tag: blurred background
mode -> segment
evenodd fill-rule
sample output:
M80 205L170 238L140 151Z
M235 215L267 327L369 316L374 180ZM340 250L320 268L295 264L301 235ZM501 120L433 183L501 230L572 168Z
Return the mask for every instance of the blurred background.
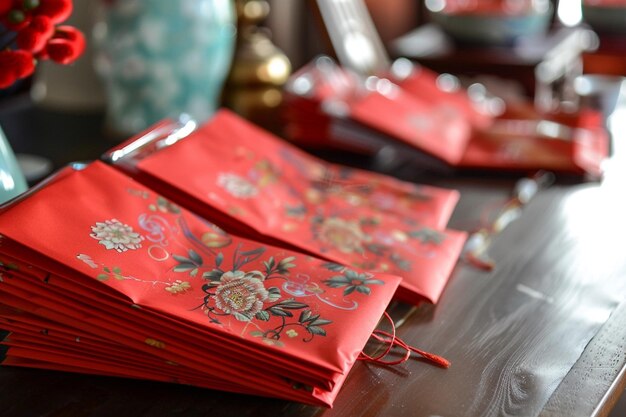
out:
M320 70L314 60L323 54L335 60L362 81L371 75L383 77L398 57L440 74L451 74L454 78L441 78L443 89L480 86L482 94L500 98L506 103L525 103L537 117L577 113L581 101L620 83L626 72L626 1L618 0L367 0L126 0L87 0L74 2L74 10L67 23L78 26L88 37L86 52L71 66L58 66L48 61L38 64L34 75L0 91L0 126L31 183L48 174L52 169L73 160L90 158L162 119L187 114L200 121L207 120L219 106L227 107L261 126L302 146L324 144L305 113L290 112L284 88L300 74ZM63 135L62 145L51 135Z
M581 101L591 102L598 93L620 84L626 71L626 1L620 0L338 0L126 0L83 0L74 2L74 11L67 22L81 29L88 38L86 52L71 66L58 66L48 61L38 64L34 75L0 91L0 127L31 184L65 163L79 159L93 159L103 151L165 118L176 118L183 112L202 122L220 107L227 107L267 129L304 147L336 147L337 142L322 140L327 131L319 132L305 104L301 113L291 110L293 99L310 99L287 86L301 75L318 72L337 88L327 65L324 70L315 57L328 56L357 78L357 86L370 76L385 77L396 58L447 76L437 80L437 88L445 90L473 88L482 97L496 97L505 104L520 103L537 119L579 112Z

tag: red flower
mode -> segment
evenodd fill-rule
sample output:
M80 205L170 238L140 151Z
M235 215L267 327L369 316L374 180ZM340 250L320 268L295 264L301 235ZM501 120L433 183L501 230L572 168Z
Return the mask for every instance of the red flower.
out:
M34 72L35 66L33 55L29 52L20 50L14 51L4 50L6 51L0 51L0 88L6 88L13 84L17 80L29 76Z
M17 46L21 49L36 53L42 50L54 32L54 26L50 19L46 16L40 15L42 16L35 16L31 21L30 25L20 31L17 36Z
M58 26L54 35L48 42L43 57L47 56L52 60L61 64L69 64L75 61L85 50L86 42L84 35L77 29L71 26Z
M45 15L51 19L52 23L57 24L62 22L66 20L71 14L73 9L73 5L72 0L40 0L39 6L32 10L35 15Z
M11 10L12 2L11 0L0 0L0 16L3 16Z
M1 20L0 23L4 24L6 28L12 31L18 31L28 26L32 18L31 14L23 11L23 10L14 8L10 10L4 15L0 16Z
M73 11L73 0L0 0L0 31L4 41L9 42L5 51L0 51L0 88L6 88L19 79L31 75L34 71L37 60L51 59L59 64L69 64L75 61L85 50L86 42L84 35L78 30L71 26L55 26L68 18Z

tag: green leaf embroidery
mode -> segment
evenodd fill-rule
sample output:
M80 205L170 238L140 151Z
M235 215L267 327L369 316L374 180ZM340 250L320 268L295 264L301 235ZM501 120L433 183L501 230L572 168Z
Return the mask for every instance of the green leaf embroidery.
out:
M266 248L264 247L261 247L248 251L241 252L241 256L249 256L261 254L265 252L266 250Z
M186 258L186 257L174 254L174 255L171 256L177 261L181 263L192 263L190 259Z
M345 287L343 294L345 297L355 291L367 295L371 295L371 290L367 285L384 285L383 281L376 279L372 279L368 278L368 275L359 273L350 269L346 269L343 275L334 276L329 279L323 281L324 284L332 288L338 288Z
M365 286L357 286L356 288L356 292L357 291L364 294L369 295L370 295L371 291L371 289Z
M283 301L273 306L274 307L278 307L286 309L298 309L307 308L308 306L307 304L295 301L294 299L290 299Z
M281 293L279 288L275 287L270 287L268 290L268 299L271 303L272 302L278 301L281 297Z
M271 307L266 310L273 315L277 316L286 317L293 317L293 315L291 312L283 310L282 308L274 306Z
M244 314L237 312L233 312L232 314L238 321L242 321L246 322L251 320L251 317L245 314Z
M191 249L189 249L188 252L190 258L194 263L196 266L200 266L203 264L203 260L202 259L198 253Z
M214 269L214 270L202 273L202 278L212 281L220 281L221 278L224 273L223 271L216 269Z
M324 268L334 272L342 272L345 268L345 266L340 264L330 262L320 265Z
M301 323L305 322L309 319L311 315L311 311L307 309L302 312L301 313L298 320Z
M261 311L257 313L256 313L255 317L260 320L264 321L268 321L270 318L270 314L266 311Z
M308 330L307 331L314 335L326 336L326 332L323 328L315 326L309 326L305 328Z
M182 263L174 267L173 271L176 272L183 272L190 271L196 268L197 267L193 264L187 263Z
M315 326L320 326L328 324L331 324L332 322L331 320L321 319L318 318L312 321L314 322L310 323Z

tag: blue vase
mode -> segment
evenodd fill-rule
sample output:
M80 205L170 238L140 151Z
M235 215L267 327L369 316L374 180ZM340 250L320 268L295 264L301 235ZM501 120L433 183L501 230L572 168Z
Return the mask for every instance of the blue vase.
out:
M229 70L234 50L236 37L236 17L233 3L228 0L103 0L99 20L94 27L94 40L96 48L96 69L103 79L107 98L107 116L109 127L122 134L134 134L162 119L186 113L201 123L212 115L218 105L222 87Z
M18 164L16 160L13 152L8 142L1 129L0 130L0 204L5 202L15 197L23 192L27 190L27 184Z

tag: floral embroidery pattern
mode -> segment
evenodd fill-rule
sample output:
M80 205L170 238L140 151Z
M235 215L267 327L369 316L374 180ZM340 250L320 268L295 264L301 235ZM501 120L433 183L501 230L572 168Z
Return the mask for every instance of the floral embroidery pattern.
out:
M308 228L311 232L305 232L306 248L319 251L334 260L349 263L351 267L381 271L408 272L414 270L414 256L438 256L439 252L430 245L441 245L447 234L428 229L414 230L439 219L432 218L430 205L445 206L447 197L437 198L438 192L407 183L399 182L348 168L312 161L295 152L282 148L271 156L264 152L242 147L237 152L249 161L249 167L240 171L218 174L217 184L236 198L253 200L249 206L255 207L258 198L259 209L266 209L270 198L273 205L281 208L282 212L272 217L272 222L277 224L276 230L286 234L285 241L295 245L301 241L298 231ZM227 213L245 218L257 214L242 207L231 204L224 208Z
M221 173L218 177L217 184L224 189L230 194L236 198L245 199L253 197L257 195L258 191L257 187L245 178L233 173Z
M319 248L323 251L334 249L346 254L354 253L364 255L362 259L354 259L351 265L357 268L372 270L381 270L385 271L389 269L389 263L402 271L412 271L412 261L400 255L395 248L399 244L405 244L412 239L416 240L423 246L433 245L437 246L442 244L446 238L446 234L440 231L425 227L413 229L416 225L407 220L404 227L412 229L406 230L381 228L381 221L379 216L365 217L355 220L347 220L334 216L325 216L320 213L311 218L312 228L312 233L315 239L323 245ZM367 257L368 253L375 257Z
M179 208L162 198L143 192L130 193L146 201L147 213L138 214L138 224L143 230L142 234L135 232L132 227L116 219L99 222L92 226L90 236L100 244L119 253L139 249L155 262L169 262L169 268L164 275L152 278L132 276L126 265L121 267L111 263L104 264L83 253L76 255L77 260L96 270L96 279L114 286L121 281L160 287L171 296L192 301L200 294L201 304L186 305L191 311L199 310L215 325L239 329L241 336L253 337L268 345L282 348L288 340L312 341L315 337L324 337L332 321L322 317L319 310L322 303L340 310L355 310L359 305L358 297L371 294L371 286L385 284L368 274L357 273L339 264L324 264L321 268L337 272L324 281L315 281L305 273L290 273L298 264L295 256L266 256L266 247L244 247L247 243L238 243L235 247L232 237L212 224L196 217L194 226L204 224L206 229L194 230ZM359 224L335 218L324 224L324 232L328 241L345 250L362 251L367 239ZM162 341L149 338L144 341L155 348L166 348ZM152 255L155 247L167 254L156 259ZM141 242L149 242L144 248ZM361 294L355 298L352 293Z
M158 211L164 213L169 213L178 214L182 211L179 206L175 204L161 196L157 196L156 204L149 205L149 210L154 212Z
M166 286L165 290L171 293L172 294L176 294L183 293L189 290L191 290L191 285L190 283L186 281L176 280L175 282L167 286Z
M276 343L285 331L294 330L286 334L291 338L299 335L293 327L305 329L308 335L303 341L311 341L315 335L326 336L326 330L322 327L333 322L322 318L318 314L314 314L309 305L291 298L281 300L281 288L267 285L270 280L288 280L289 270L295 267L295 257L286 257L278 262L272 257L263 262L265 270L243 271L245 265L260 258L266 249L262 247L247 251L241 251L239 245L235 252L232 271L224 271L221 267L224 258L220 252L215 258L215 268L203 274L203 278L207 281L202 288L206 295L201 306L212 322L220 324L219 316L231 316L242 322L270 322L273 318L278 320L278 324L268 329L250 332L252 336L262 338L265 343L279 346L283 343ZM299 318L295 321L294 310L300 310Z
M446 237L446 235L440 231L428 228L423 228L419 230L410 231L408 234L409 237L417 239L421 242L425 244L430 243L437 245L442 244Z
M104 265L103 269L103 273L98 274L96 278L100 281L105 281L109 279L111 277L117 280L122 280L129 279L123 275L120 267L115 266L115 267L110 268Z
M419 213L433 198L428 191L418 186L364 174L357 170L310 161L287 149L282 148L273 164L283 167L287 164L293 169L288 174L298 176L296 180L279 181L288 197L283 204L283 214L285 221L281 231L291 234L303 225L309 225L311 232L312 245L323 253L333 255L354 267L379 271L411 271L413 267L412 254L425 255L429 245L441 245L446 238L446 234L432 229L420 228ZM282 172L274 168L278 175L283 176L289 171Z
M132 228L116 219L112 219L102 222L98 222L91 227L92 232L90 236L95 239L107 249L113 249L119 252L124 252L128 250L135 250L141 248L141 242L144 238L138 233L134 232Z
M221 276L220 283L216 288L213 298L215 302L216 307L227 314L231 314L237 319L241 321L250 321L258 313L263 309L263 302L268 299L269 293L265 288L263 283L264 277L259 271L246 272L240 271L228 271Z
M344 253L363 253L363 243L368 240L367 236L362 230L358 222L346 220L335 217L329 217L322 220L318 227L317 234L318 238L323 242L331 245Z
M332 288L344 288L343 293L345 297L355 291L368 295L371 293L371 288L367 285L384 285L383 281L376 279L372 279L373 275L369 273L359 273L345 268L343 275L338 275L323 281L324 284Z

